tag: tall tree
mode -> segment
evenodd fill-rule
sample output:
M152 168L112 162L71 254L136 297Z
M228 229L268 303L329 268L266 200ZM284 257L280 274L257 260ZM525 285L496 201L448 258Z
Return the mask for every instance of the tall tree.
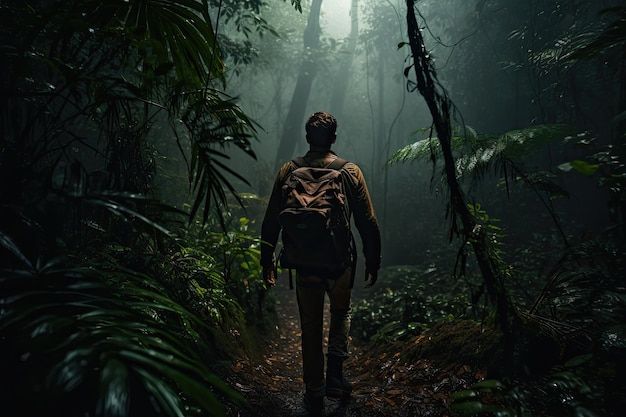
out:
M359 0L352 0L350 12L351 22L351 30L346 43L339 57L340 63L338 67L337 78L334 85L333 92L330 103L330 112L335 115L340 119L342 118L343 105L351 76L352 76L352 64L356 50L358 34L358 29L359 13L358 15Z
M322 0L313 0L306 27L304 31L303 40L303 56L295 88L292 97L284 128L281 137L275 164L277 170L284 161L292 158L297 144L302 134L302 123L306 107L309 97L312 83L318 71L317 54L317 50L319 46L321 30L320 25L320 15Z

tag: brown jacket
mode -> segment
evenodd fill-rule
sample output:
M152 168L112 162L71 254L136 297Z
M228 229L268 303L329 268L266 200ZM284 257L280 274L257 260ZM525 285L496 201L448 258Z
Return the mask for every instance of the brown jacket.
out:
M380 268L381 254L381 237L378 223L367 186L361 170L356 164L349 162L341 169L346 175L348 187L346 191L348 199L348 218L353 215L355 224L361 238L366 267L372 271L376 271ZM273 265L274 257L274 252L281 228L279 221L279 214L282 208L282 186L290 173L297 167L290 161L282 166L276 178L262 225L261 236L262 241L261 250L261 265L268 268ZM331 163L338 156L329 149L320 150L312 149L303 157L312 166L324 167Z

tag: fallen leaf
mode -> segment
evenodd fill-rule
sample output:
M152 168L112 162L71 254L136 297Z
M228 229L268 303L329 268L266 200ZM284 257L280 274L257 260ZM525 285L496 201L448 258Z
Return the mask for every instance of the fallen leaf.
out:
M388 404L392 406L396 406L395 400L394 402L393 400L388 398L384 398L384 399Z
M434 393L432 397L438 400L443 400L443 401L447 400L448 396L446 394L442 393Z

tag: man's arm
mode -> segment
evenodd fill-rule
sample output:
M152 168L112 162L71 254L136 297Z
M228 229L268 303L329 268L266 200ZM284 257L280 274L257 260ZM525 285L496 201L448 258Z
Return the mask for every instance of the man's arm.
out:
M263 220L261 230L261 258L260 262L263 267L267 267L270 266L274 258L274 251L281 228L278 219L278 215L280 210L281 198L281 194L280 185L277 178L273 188Z
M264 217L261 228L261 256L260 263L263 269L263 274L266 281L269 285L274 285L276 276L276 265L274 253L280 232L281 228L279 221L279 215L282 203L282 185L291 168L291 164L287 163L283 165L276 178Z
M363 246L363 251L365 258L367 287L373 285L377 278L377 271L379 270L381 262L381 238L379 226L365 179L359 167L356 164L350 163L345 166L350 175L350 191L348 194L350 208L354 217L355 224L361 238Z

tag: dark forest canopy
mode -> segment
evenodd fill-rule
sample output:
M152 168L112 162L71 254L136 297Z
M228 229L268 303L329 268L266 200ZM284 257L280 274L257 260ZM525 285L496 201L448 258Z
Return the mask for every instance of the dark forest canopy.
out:
M626 84L626 9L621 1L399 0L249 0L147 0L0 1L2 114L0 121L0 338L2 403L27 415L46 415L52 409L68 415L187 415L190 408L203 415L223 415L245 403L244 396L218 376L221 362L260 355L276 327L276 299L260 278L258 228L277 164L304 151L304 120L308 114L325 108L340 121L335 151L360 165L367 176L383 233L382 291L370 296L355 292L355 332L378 349L415 340L444 320L481 323L504 333L511 367L498 377L511 382L498 396L498 404L509 413L553 410L549 398L536 399L544 384L558 381L561 416L586 410L593 415L612 415L622 405L607 389L623 387L625 289L624 285ZM479 400L458 396L459 409L476 406ZM522 385L523 375L537 385Z

